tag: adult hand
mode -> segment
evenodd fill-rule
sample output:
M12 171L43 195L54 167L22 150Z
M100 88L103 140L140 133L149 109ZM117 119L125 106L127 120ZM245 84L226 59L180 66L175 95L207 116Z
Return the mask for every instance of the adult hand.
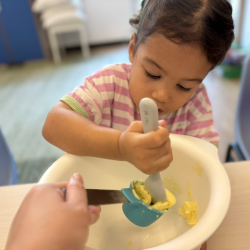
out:
M200 250L207 250L207 242L204 242L201 247Z
M159 126L157 131L154 131L144 134L143 131L142 121L136 121L131 124L126 131L121 134L119 141L119 149L123 159L131 163L144 173L150 175L154 173L159 172L167 168L173 159L171 145L169 135L169 131L165 128L166 122L163 120L159 122Z
M89 226L98 220L101 207L88 206L86 191L83 185L82 175L74 174L68 183L61 183L37 185L28 193L20 207L12 223L8 239L5 250L35 250L42 250L46 249L55 250L66 250L70 249L79 250L83 248L87 241L89 230ZM67 193L65 199L62 190L63 188L67 188Z

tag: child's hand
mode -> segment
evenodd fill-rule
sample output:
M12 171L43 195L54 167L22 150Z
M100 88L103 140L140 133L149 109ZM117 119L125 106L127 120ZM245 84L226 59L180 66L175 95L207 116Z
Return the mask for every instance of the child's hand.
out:
M48 249L53 250L83 249L87 240L89 229L89 225L94 223L99 219L100 207L88 206L86 191L83 185L82 177L78 174L74 174L71 178L69 182L53 184L38 185L32 188L25 198L13 220L5 250L29 250L33 249L40 250ZM65 200L61 189L65 188L67 185L67 192Z
M159 172L167 168L173 159L171 146L170 144L169 131L165 128L166 122L161 120L159 123L160 125L157 131L150 132L146 134L143 133L143 127L141 121L135 121L129 126L127 130L122 133L119 140L119 147L120 153L124 160L125 160L136 166L136 167L144 173L150 175L154 173Z

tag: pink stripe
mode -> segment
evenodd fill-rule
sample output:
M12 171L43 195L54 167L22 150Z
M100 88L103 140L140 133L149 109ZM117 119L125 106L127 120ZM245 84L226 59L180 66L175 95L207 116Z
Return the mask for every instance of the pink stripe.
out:
M95 121L95 119L94 115L87 104L77 95L74 93L69 93L68 95L72 97L77 101L78 101L79 104L86 110L89 115L91 120L94 121Z
M90 81L91 85L99 92L101 93L104 92L114 92L121 95L131 98L130 94L129 89L121 86L115 83L105 83L101 85L97 85L92 81ZM87 90L88 88L86 84L82 85L79 87L84 90Z
M113 116L112 122L115 123L128 126L130 125L130 121L126 118L121 117Z
M167 125L173 125L175 123L179 123L187 120L187 113L183 113L183 114L173 117L169 118L170 119L165 119L167 123Z
M189 125L186 129L187 132L192 130L199 129L211 126L213 125L213 120L209 120L207 121L202 121L193 123Z
M99 92L114 92L115 87L115 83L104 83L101 85L96 85L96 89L97 88Z
M86 90L88 90L88 88L86 84L79 86L81 89L85 91Z
M100 124L100 126L109 128L111 127L105 124Z
M103 107L105 108L109 108L111 106L113 98L112 100L103 100Z
M210 141L209 142L213 144L218 144L219 142L219 140L213 141L214 140Z
M115 92L118 94L125 96L129 98L131 98L130 92L128 88L123 87L117 84L115 86Z
M198 99L197 97L194 101L194 105L199 111L200 112L203 114L207 113L207 111L203 106L202 108L202 104Z
M200 87L200 91L197 92L197 93L201 92L204 97L205 97L205 101L207 104L207 105L211 106L211 103L208 97L208 95L205 87L204 85L201 89Z
M178 130L170 131L170 132L174 134L184 135L185 134L185 130L183 129L180 130L176 131Z
M193 123L197 118L192 114L194 113L191 113L188 109L187 116L187 120L191 123Z
M100 105L98 101L95 99L91 97L93 101L94 101L98 108L100 112L101 114L102 112L102 110ZM80 86L81 89L85 91L86 90L88 90L88 87L85 85L87 84Z
M124 69L126 73L130 73L131 71L131 64L120 64L120 66ZM119 65L118 63L117 65Z
M140 122L141 119L140 114L135 111L135 117L134 115L135 119L135 120L139 120Z
M210 138L214 137L219 136L217 132L213 131L210 131L202 135L199 135L196 137L201 138Z
M109 76L107 77L114 76L123 80L128 80L127 75L123 72L118 71L114 69L104 69L104 70L97 72L93 75L86 78L87 79L89 80L90 79L92 80L97 79L99 78Z
M87 79L92 86L99 92L99 91L96 85L92 79L88 78ZM84 88L85 84L87 89L89 87L87 87L86 83L80 87L82 87L84 90L85 86Z
M119 111L123 111L128 112L133 118L134 116L134 110L135 112L134 108L131 108L128 104L116 101L114 101L113 104L113 109L116 109L119 113Z
M99 110L100 113L102 113L102 111L101 107L99 103L96 99L93 98L93 100L97 106Z
M111 115L109 114L103 113L102 115L102 119L108 120L111 121Z
M214 138L211 138L212 139L210 142L210 138L207 138L208 137L203 138L196 136L197 138L202 139L214 144L218 144L219 142L219 140L214 140Z
M100 93L105 92L116 92L114 93L118 94L129 97L130 99L130 94L129 89L118 85L115 83L107 83L100 85L96 85L96 86Z

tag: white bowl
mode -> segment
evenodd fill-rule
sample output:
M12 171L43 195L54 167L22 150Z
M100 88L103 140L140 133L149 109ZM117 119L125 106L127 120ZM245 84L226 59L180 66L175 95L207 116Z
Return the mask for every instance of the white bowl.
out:
M153 224L145 228L138 227L130 222L123 213L121 204L102 206L102 210L100 220L91 227L87 246L99 250L136 250L140 249L161 250L195 250L200 248L201 244L209 238L219 226L226 215L230 202L231 191L230 184L227 174L219 160L216 147L206 141L192 137L171 134L171 142L174 159L170 166L164 171L161 174L167 188L176 195L177 203L169 211ZM126 162L107 160L98 158L78 156L69 154L66 154L55 162L45 173L42 177L39 183L47 183L63 181L68 181L73 173L79 173L84 177L85 188L106 189L120 189L128 187L131 181L141 179L145 180L147 176L139 171L132 165ZM187 224L186 220L181 217L178 211L184 201L190 201L190 199L198 203L198 223L191 228ZM189 189L192 193L190 198ZM203 175L199 175L201 170Z

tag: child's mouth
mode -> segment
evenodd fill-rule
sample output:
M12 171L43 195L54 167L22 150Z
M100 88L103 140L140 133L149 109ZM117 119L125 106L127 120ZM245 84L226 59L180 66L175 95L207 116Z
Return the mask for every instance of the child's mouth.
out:
M163 110L162 109L158 109L158 113L160 116L163 112Z

